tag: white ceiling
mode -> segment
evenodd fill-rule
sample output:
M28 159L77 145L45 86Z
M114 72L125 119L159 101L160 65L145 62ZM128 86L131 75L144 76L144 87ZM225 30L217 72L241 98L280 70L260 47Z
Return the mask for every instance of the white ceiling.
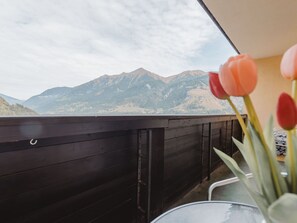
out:
M256 58L264 58L283 54L289 47L297 43L297 0L203 0L204 3L233 43L240 53L247 53Z

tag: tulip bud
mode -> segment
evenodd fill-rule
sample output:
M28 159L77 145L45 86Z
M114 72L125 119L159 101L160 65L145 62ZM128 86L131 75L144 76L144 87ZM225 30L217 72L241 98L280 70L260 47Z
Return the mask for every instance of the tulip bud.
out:
M209 72L209 83L210 89L213 95L219 99L227 99L229 96L225 91L222 86L219 79L218 73L213 72Z
M256 65L254 61L251 57L246 54L242 54L237 56L229 58L227 62L220 67L219 76L220 81L225 91L231 96L246 96L250 94L255 88L257 83L257 69Z
M283 129L288 130L294 129L297 121L297 114L296 107L295 103L293 99L290 95L286 93L282 93L279 97L277 107L277 119L279 124Z
M297 44L287 50L284 54L282 58L281 65L281 73L284 78L291 80L296 80L297 78Z

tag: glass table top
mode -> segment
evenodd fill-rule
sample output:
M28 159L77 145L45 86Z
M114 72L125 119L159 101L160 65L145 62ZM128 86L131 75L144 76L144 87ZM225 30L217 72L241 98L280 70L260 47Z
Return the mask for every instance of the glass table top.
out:
M153 223L240 223L261 223L264 219L257 207L252 206L245 204L231 202L211 201L207 201L203 202L196 202L183 205L170 210L164 213L156 219L151 222Z

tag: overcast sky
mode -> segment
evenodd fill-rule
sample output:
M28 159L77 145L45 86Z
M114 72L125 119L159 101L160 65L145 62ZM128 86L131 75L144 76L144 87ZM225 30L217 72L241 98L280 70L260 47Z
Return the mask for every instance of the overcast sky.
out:
M237 54L200 6L196 0L62 0L0 0L0 93L21 99L25 99L40 93L49 88L60 86L75 86L96 78L104 74L117 74L123 72L129 72L141 67L163 76L174 75L186 70L216 70L231 55Z

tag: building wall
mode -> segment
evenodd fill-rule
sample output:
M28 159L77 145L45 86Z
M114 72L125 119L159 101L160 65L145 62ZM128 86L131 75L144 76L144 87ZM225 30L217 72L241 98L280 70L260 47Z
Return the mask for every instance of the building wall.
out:
M276 119L275 113L278 97L280 93L284 91L290 94L291 90L291 81L285 79L281 76L280 71L280 64L282 56L276 56L272 57L261 59L256 60L258 68L259 76L258 83L256 89L251 96L260 119L262 126L264 126L268 120L270 114L273 114ZM275 123L277 127L277 122L275 118Z

